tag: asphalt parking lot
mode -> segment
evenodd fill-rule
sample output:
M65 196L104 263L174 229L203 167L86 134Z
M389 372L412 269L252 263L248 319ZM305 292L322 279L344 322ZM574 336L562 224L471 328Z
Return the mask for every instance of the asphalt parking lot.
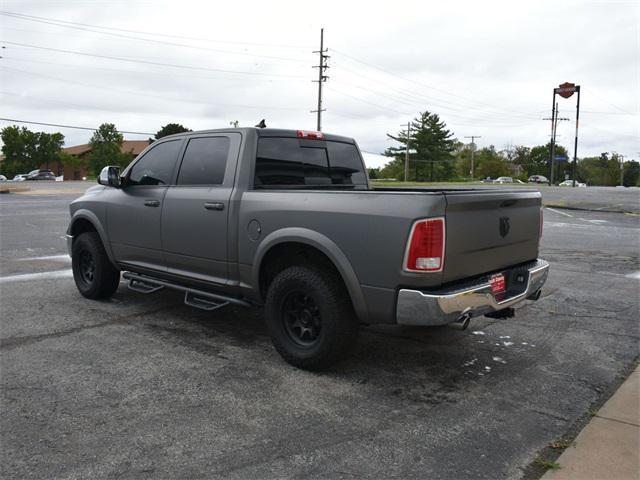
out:
M128 290L123 282L112 300L101 302L86 301L75 289L63 237L68 219L67 204L79 194L66 185L54 193L38 191L0 196L0 401L0 475L4 478L212 478L319 478L538 478L543 471L533 463L552 441L573 435L638 362L640 280L640 216L547 208L541 255L553 266L542 300L523 306L512 320L474 319L468 330L363 327L357 349L349 359L323 374L305 372L286 365L272 348L259 310L228 309L211 314L186 307L178 293L162 292L147 296Z

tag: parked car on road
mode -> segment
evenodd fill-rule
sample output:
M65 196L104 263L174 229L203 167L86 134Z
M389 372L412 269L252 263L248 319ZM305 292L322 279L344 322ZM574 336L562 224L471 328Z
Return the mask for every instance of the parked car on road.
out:
M571 187L573 186L573 181L571 180L565 180L558 185L562 187L568 186ZM576 186L579 187L585 187L587 186L586 183L583 183L576 181Z
M71 203L67 242L76 286L83 296L94 299L110 297L118 288L121 270L131 290L148 294L167 287L183 292L185 304L212 312L228 305L245 306L264 305L267 328L277 351L292 365L310 369L324 368L345 355L354 343L360 322L424 326L456 323L465 328L473 316L513 317L513 307L527 299L538 300L550 266L538 257L542 227L541 192L518 189L374 188L369 185L362 157L354 139L318 132L272 129L244 128L191 132L164 137L147 147L122 173L115 165L103 168L96 186Z
M528 178L528 183L548 183L549 181L545 176L541 175L533 175Z
M16 174L11 181L16 182L26 181L28 174Z
M7 181L7 177L3 175L0 174L0 181Z
M30 172L27 176L26 180L30 181L34 181L47 180L55 181L56 177L51 170L41 169L39 170L34 170Z
M510 183L514 183L514 181L512 177L508 177L504 176L503 177L499 177L493 182L496 183L501 184Z

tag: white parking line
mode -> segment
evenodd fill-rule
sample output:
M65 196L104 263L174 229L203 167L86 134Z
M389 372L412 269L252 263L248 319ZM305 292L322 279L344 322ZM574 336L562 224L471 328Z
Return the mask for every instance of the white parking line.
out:
M545 207L546 209L551 211L568 217L572 217L573 219L573 215L569 214L565 212L560 211L549 207Z
M30 257L20 258L16 260L18 261L33 261L46 260L61 261L66 262L71 260L70 256L67 254L63 254L59 255L44 256L36 257Z
M66 270L61 270L44 272L14 275L4 277L0 277L0 284L9 283L37 280L58 279L63 278L70 278L73 276L72 269L64 269Z
M580 218L579 219L579 220L590 223L598 225L599 224L608 223L607 220L590 219Z

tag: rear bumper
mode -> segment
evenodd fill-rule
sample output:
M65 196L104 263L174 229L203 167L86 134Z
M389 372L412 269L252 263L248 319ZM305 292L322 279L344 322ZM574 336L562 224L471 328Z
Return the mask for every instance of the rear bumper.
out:
M424 291L408 289L400 289L398 296L396 310L396 320L398 324L429 326L443 325L459 321L466 317L474 317L501 310L511 307L529 298L536 299L548 276L549 263L543 260L538 260L529 264L511 269L505 272L509 277L508 289L504 297L498 298L492 294L488 276L477 280L449 288L435 291Z

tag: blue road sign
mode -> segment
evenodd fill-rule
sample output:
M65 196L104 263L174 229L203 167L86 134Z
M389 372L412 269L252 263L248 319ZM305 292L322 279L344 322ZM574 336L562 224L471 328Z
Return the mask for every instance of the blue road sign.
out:
M554 159L556 160L554 161L567 161L568 159L568 157L564 155L555 155Z

